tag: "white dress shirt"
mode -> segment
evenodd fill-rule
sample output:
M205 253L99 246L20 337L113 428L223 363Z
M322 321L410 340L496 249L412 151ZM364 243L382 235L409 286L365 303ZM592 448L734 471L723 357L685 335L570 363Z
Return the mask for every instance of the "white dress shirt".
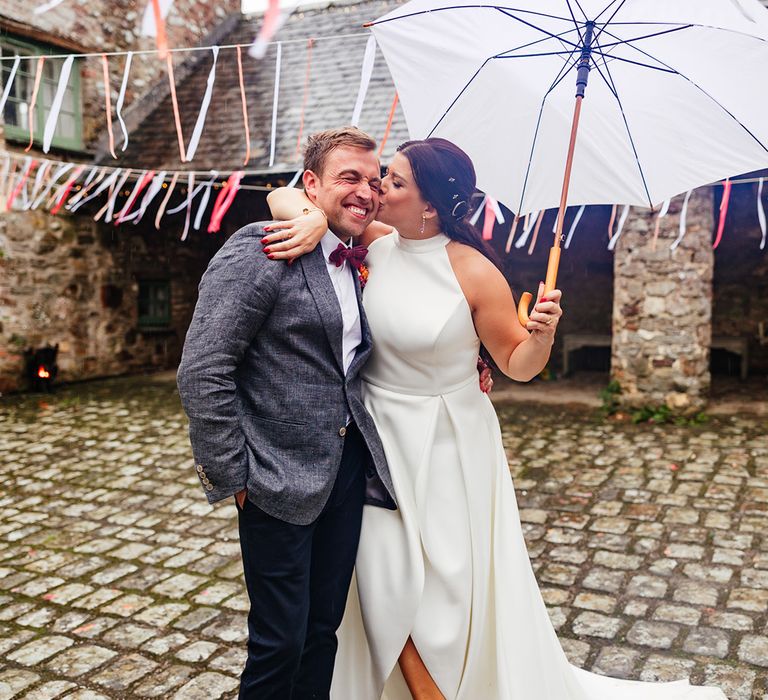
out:
M340 267L329 261L329 257L342 241L329 229L320 242L330 277L341 309L343 321L342 353L343 361L343 367L345 375L354 358L357 348L362 343L362 332L360 314L353 275L357 273L346 260Z

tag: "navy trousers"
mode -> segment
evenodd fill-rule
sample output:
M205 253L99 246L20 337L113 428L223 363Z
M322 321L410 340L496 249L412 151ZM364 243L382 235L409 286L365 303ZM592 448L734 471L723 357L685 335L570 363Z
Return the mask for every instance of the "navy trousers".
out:
M352 423L347 431L339 472L329 500L318 519L307 526L289 524L268 515L247 499L239 514L239 531L246 585L251 605L248 617L248 656L241 678L239 696L240 700L326 700L329 696L337 645L336 632L342 619L358 546L365 488L364 459L367 448L357 428Z

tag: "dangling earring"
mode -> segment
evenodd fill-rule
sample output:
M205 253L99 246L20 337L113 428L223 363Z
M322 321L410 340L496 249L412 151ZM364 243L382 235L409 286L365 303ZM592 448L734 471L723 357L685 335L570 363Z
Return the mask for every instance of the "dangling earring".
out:
M422 215L422 222L419 231L420 235L423 235L425 231L426 221L426 216L424 212Z

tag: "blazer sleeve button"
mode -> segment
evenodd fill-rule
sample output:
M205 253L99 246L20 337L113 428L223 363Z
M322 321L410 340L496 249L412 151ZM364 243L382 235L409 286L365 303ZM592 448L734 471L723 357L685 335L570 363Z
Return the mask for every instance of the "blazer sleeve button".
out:
M339 430L339 434L342 438L343 437L346 435L347 431L346 427L341 427Z

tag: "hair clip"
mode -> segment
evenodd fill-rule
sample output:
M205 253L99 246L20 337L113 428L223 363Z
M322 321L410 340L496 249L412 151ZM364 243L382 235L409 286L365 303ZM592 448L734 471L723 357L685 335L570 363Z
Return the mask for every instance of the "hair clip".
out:
M453 218L460 219L464 217L469 211L469 206L466 200L462 200L457 202L453 208L451 214ZM464 209L461 209L462 205L464 206Z

